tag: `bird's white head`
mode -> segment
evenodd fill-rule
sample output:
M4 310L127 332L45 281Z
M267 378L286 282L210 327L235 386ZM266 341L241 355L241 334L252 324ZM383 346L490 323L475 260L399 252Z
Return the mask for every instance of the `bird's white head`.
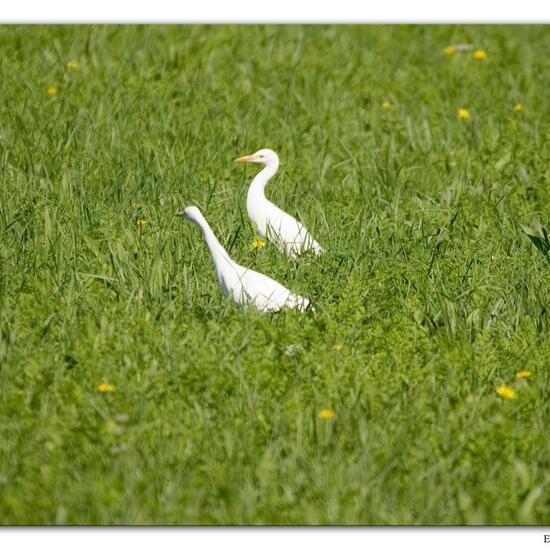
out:
M202 215L200 209L195 206L188 206L183 210L174 214L178 217L181 217L186 219L195 220L199 219Z
M278 165L279 161L278 155L274 151L270 149L262 149L251 155L248 155L235 159L235 162L242 163L247 163L249 162L263 164L267 166Z

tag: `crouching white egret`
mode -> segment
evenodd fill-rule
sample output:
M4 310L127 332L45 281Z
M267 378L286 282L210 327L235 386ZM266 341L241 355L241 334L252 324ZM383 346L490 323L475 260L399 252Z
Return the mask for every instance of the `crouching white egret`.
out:
M253 305L261 311L277 311L285 307L298 309L303 312L308 306L310 301L305 298L295 294L276 281L267 276L242 266L233 261L220 243L199 209L194 206L190 206L175 215L191 220L199 227L208 246L214 263L217 278L224 294L230 296L236 303L244 305Z
M309 250L316 255L322 253L322 248L302 224L293 217L282 210L265 197L265 187L272 176L276 173L279 166L279 159L277 154L269 149L261 149L255 153L235 159L235 162L244 163L257 163L265 166L254 178L249 188L247 196L247 209L250 219L256 224L261 235L272 241L291 256L295 256Z

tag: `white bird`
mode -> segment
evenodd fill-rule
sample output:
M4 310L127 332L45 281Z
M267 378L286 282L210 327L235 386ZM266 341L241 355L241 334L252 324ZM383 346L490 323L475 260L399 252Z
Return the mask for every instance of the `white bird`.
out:
M261 235L272 241L291 256L295 256L309 250L316 255L322 253L322 248L302 224L293 217L282 210L265 197L265 187L272 176L276 173L279 166L279 159L276 153L269 149L261 149L255 153L235 159L235 162L243 163L247 162L263 164L265 166L254 178L249 188L247 196L247 209L250 219L256 224Z
M215 268L216 274L224 295L229 295L236 303L244 305L253 305L261 311L278 311L284 307L293 308L303 311L309 306L309 300L292 292L276 281L267 276L242 266L233 261L218 240L200 210L194 206L190 206L175 215L191 220L199 227L209 248Z

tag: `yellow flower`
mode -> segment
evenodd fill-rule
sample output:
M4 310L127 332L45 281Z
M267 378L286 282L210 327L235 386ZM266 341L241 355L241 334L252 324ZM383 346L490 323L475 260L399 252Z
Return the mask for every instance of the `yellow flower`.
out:
M340 352L343 346L342 345L342 344L337 343L332 346L332 351L335 352Z
M70 69L79 69L80 65L79 64L76 60L70 60L69 62L68 60L67 67Z
M467 119L470 117L470 113L469 110L462 108L460 108L457 112L457 116L461 119Z
M97 390L101 393L111 393L115 391L115 386L112 384L106 383L102 383L98 385Z
M517 371L516 377L519 378L527 378L531 376L531 372L526 370L522 370L518 372Z
M258 249L262 249L265 248L266 245L265 240L261 239L256 239L252 241L252 248Z
M523 112L524 108L523 104L519 103L518 103L514 106L514 110L517 112Z
M141 219L137 221L137 224L141 226L144 226L148 224L149 222L147 220Z
M487 57L487 53L483 50L476 50L473 55L475 59L482 60L486 58Z
M393 105L389 100L385 100L382 104L383 109L388 110L392 108L393 106Z
M53 96L58 94L58 88L55 86L50 86L47 91L48 94Z
M507 399L512 400L516 398L516 391L512 388L504 385L497 388L497 394L501 397Z
M453 55L456 51L455 47L453 46L448 46L443 49L443 53L447 56L449 56Z
M335 414L333 410L331 409L324 409L319 412L319 418L323 420L326 420L331 418L334 417Z

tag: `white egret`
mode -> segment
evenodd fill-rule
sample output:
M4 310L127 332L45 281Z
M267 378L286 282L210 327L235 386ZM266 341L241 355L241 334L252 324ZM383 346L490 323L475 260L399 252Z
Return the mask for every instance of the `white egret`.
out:
M246 305L250 304L263 311L278 311L284 307L293 308L303 311L309 306L309 300L293 293L278 282L265 275L244 267L233 261L220 243L199 209L194 206L190 206L175 215L191 220L199 227L209 248L215 268L216 274L224 295L228 295L239 304Z
M254 178L249 188L247 196L247 209L250 219L256 224L261 235L272 241L291 256L295 256L309 250L316 255L322 253L322 248L302 224L293 217L282 210L265 197L265 187L272 176L276 173L279 166L279 159L276 153L269 149L261 149L255 153L235 159L235 162L243 163L247 162L263 164L265 166Z

